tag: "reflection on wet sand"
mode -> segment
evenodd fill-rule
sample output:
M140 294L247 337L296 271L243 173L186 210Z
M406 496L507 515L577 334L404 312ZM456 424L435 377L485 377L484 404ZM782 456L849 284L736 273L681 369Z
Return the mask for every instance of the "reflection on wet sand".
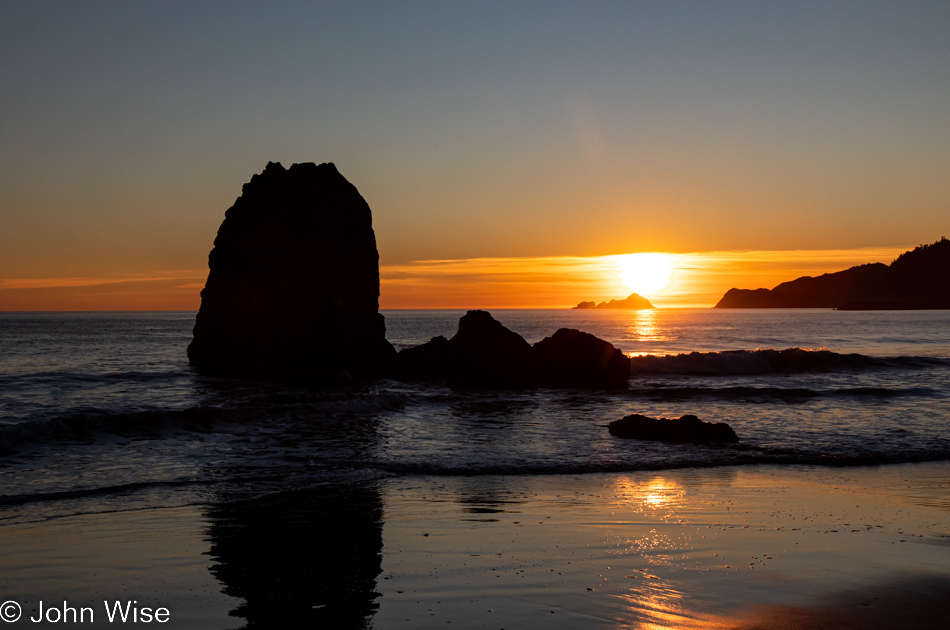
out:
M647 587L621 596L628 606L627 615L621 615L621 627L628 627L643 630L674 630L685 627L694 621L689 615L683 604L683 594L675 589L660 585Z
M638 580L625 592L617 593L627 609L620 614L623 626L654 630L679 628L690 619L684 605L684 594L667 581L654 574L658 566L669 567L678 564L682 554L688 550L688 541L674 539L652 527L644 532L641 528L636 528L640 535L626 539L622 555L636 558L646 567L627 577ZM642 476L620 476L614 483L615 496L624 510L629 513L640 513L650 518L671 519L686 500L687 489L676 480L659 476L647 480Z
M685 498L686 489L676 481L659 476L648 481L636 480L628 476L622 476L617 479L614 485L618 498L630 508L640 512L645 509L656 510L665 508L671 510L677 507Z
M816 598L813 606L778 606L748 605L733 615L698 619L676 626L685 630L870 630L884 629L944 630L950 618L950 579L939 576L920 576L860 590L841 590Z
M812 468L701 469L597 475L425 477L384 481L380 485L386 508L383 596L373 622L387 629L462 625L466 627L622 628L662 629L935 628L950 601L949 542L944 511L904 498L904 490L921 486L935 496L946 497L946 484L929 485L941 464L899 468L835 470ZM912 605L911 625L900 623L899 610ZM880 494L881 487L893 489L893 494Z
M376 580L381 571L382 531L382 503L375 484L331 485L267 496L258 499L216 504L208 510L211 555L215 563L210 570L221 582L225 593L245 600L231 615L245 619L247 628L285 628L306 627L357 629L371 627L370 617L377 608Z

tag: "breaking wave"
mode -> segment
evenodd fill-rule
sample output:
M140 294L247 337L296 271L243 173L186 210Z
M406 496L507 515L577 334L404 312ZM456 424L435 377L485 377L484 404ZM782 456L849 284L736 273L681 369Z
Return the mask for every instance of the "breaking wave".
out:
M449 463L431 460L376 462L372 467L384 472L400 475L411 474L441 476L516 475L566 475L597 473L616 473L687 468L705 468L762 464L783 465L807 465L837 467L848 467L949 460L950 448L940 446L923 450L888 450L841 453L827 453L794 449L760 447L744 444L724 446L669 445L660 443L656 457L642 457L634 461L620 461L600 460L584 462L577 461L500 463L484 462Z
M242 426L256 427L268 421L306 420L321 417L362 415L401 409L412 398L406 394L395 392L385 392L374 395L268 406L259 404L238 404L230 406L200 405L179 410L161 409L148 409L136 411L113 411L95 408L78 408L57 416L28 420L10 424L0 424L0 454L12 451L23 445L62 442L96 442L108 436L123 438L160 438L183 432L203 433L239 431Z
M774 387L746 386L720 387L635 387L628 391L631 396L660 400L710 399L740 402L804 402L809 400L825 398L847 398L872 400L908 397L937 397L940 393L932 388L924 387L891 388L881 387L852 387L836 389L788 388Z
M656 374L707 376L733 376L778 373L798 373L887 369L915 369L950 366L950 360L936 357L872 357L855 353L841 354L826 350L808 350L800 348L779 349L736 350L717 352L695 352L672 355L644 355L631 357L631 371L633 375Z

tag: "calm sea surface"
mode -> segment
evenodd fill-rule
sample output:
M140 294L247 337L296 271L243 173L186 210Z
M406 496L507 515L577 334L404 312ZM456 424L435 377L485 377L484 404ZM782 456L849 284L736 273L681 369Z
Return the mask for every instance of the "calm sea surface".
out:
M455 392L439 384L384 381L353 390L332 392L199 377L188 367L185 351L194 322L194 313L0 313L0 523L32 521L79 513L171 506L257 496L330 482L418 475L543 474L603 472L766 463L857 465L950 459L950 311L894 312L674 310L611 312L545 310L492 312L497 319L533 343L563 327L578 328L606 339L635 358L630 391L535 390L512 392ZM728 422L742 438L739 447L675 445L619 440L607 434L606 423L632 413L668 417L694 414L705 420ZM398 349L455 333L462 311L386 311L388 337Z

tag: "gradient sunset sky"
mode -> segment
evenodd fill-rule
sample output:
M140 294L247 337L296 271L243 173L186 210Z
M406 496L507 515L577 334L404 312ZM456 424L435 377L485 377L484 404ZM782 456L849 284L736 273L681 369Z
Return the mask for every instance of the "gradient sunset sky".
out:
M670 286L650 298L659 306L710 306L731 286L755 288L866 262L889 262L902 251L950 233L950 2L595 2L65 2L0 0L0 310L196 308L216 230L246 181L269 162L334 162L372 207L382 272L381 307L541 307L626 297L608 256L641 252L679 253Z

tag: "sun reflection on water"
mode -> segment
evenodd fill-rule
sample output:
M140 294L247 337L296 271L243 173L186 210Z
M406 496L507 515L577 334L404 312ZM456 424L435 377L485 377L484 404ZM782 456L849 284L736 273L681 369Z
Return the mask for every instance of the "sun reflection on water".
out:
M655 511L659 509L666 509L671 510L681 505L685 497L685 488L676 481L660 476L656 476L646 483L636 481L630 477L620 477L615 483L615 488L619 499L635 509L640 511L646 508Z
M645 309L636 311L630 311L624 333L624 337L636 341L668 341L670 338L667 333L661 325L660 317L657 311L650 309Z
M635 583L627 592L618 594L625 604L625 611L620 617L618 627L658 630L665 630L685 627L694 621L684 601L684 593L662 577L672 566L680 564L682 554L687 551L688 544L685 540L670 536L660 528L650 528L648 533L627 540L625 554L632 559L639 556L637 563L649 568L639 569ZM686 487L674 480L658 475L647 480L631 476L620 477L613 483L618 502L636 513L648 513L670 521L685 504Z
M668 630L682 628L692 621L683 603L683 593L671 587L664 585L657 585L648 589L631 592L620 596L628 605L628 614L622 623L622 627L643 630Z

